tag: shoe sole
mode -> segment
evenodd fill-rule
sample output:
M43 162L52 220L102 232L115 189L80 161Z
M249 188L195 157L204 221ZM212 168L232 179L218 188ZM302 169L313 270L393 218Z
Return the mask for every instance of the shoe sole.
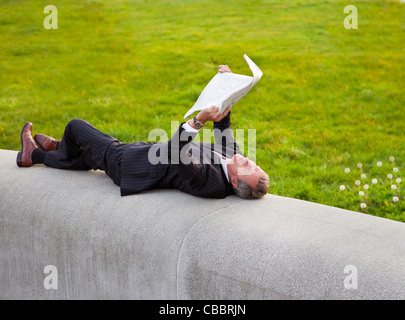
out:
M16 162L17 162L17 166L20 167L25 167L22 164L22 158L23 144L23 140L22 136L24 131L22 130L21 129L20 138L21 146L21 150L22 151L18 152ZM23 127L24 130L24 127L30 122L26 122Z
M17 157L17 161L16 159L17 163L18 168L19 167L23 167L22 162L22 152L18 152Z

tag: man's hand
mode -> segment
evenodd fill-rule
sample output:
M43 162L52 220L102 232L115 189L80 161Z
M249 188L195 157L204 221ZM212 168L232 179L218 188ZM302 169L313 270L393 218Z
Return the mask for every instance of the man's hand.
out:
M204 124L208 121L218 122L222 120L229 112L231 108L231 106L229 106L222 114L220 110L217 106L212 106L209 108L205 109L201 111L197 114L197 120L198 120Z
M203 124L204 124L208 121L218 122L225 118L231 109L232 106L229 106L222 114L217 106L210 106L212 107L203 110L198 113L196 117L198 121L199 121ZM199 129L194 126L194 122L191 118L188 122L189 125L194 128Z
M223 73L225 72L232 73L232 72L228 66L229 65L219 65L218 68L219 68L218 72Z

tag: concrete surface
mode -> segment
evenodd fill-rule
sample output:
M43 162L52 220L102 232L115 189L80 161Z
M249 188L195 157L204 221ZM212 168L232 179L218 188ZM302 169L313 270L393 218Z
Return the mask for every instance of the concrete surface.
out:
M367 215L303 201L271 195L261 200L245 201L234 196L221 200L200 199L174 190L156 190L121 198L119 190L103 172L83 172L58 170L41 166L18 168L15 163L16 151L0 150L0 299L405 299L405 224ZM57 267L57 289L45 289L44 282L47 276L43 270L48 264ZM348 287L346 283L357 284L357 288Z

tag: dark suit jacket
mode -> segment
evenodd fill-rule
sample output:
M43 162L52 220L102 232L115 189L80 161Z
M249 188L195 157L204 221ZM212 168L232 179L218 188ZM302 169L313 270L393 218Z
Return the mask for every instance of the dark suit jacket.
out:
M167 143L152 143L140 142L129 144L124 152L121 163L121 180L120 187L122 196L138 193L148 189L157 188L174 188L193 195L210 198L223 198L234 193L232 185L227 180L220 161L220 157L213 152L215 151L229 158L237 153L241 153L231 131L230 113L220 122L214 124L215 144L191 142L197 134L186 132L181 124L177 131ZM163 160L158 163L151 163L150 158L152 154Z

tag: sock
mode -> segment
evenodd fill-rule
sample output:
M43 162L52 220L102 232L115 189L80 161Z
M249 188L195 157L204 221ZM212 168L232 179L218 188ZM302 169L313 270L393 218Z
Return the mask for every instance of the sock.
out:
M45 159L46 152L39 149L35 149L32 153L32 160L33 164L39 164L43 163L44 157Z

